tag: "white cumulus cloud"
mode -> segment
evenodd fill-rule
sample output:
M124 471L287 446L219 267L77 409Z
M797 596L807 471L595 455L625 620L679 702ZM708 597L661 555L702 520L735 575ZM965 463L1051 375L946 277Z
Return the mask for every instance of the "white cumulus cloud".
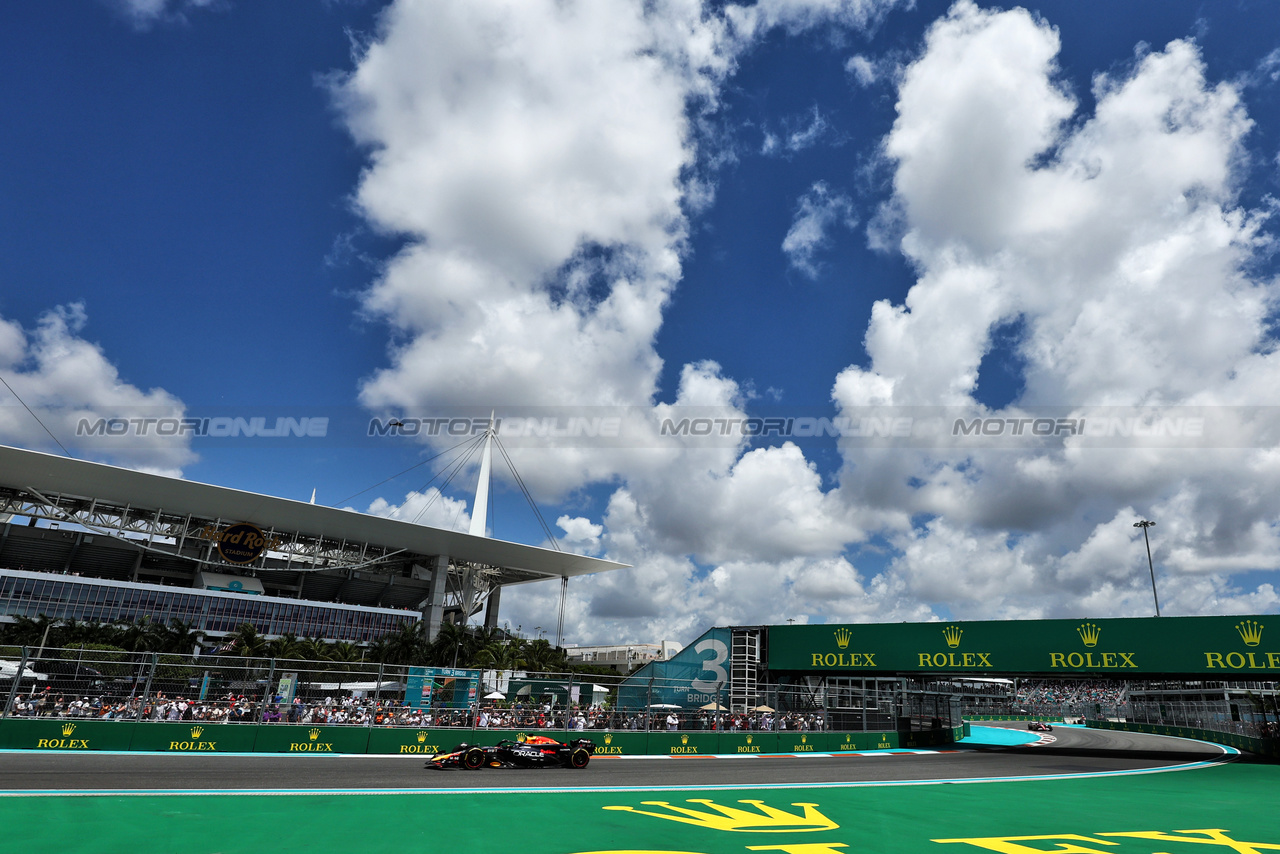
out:
M112 436L91 430L102 419L183 418L185 404L163 389L142 390L123 379L100 346L81 337L89 319L83 303L73 303L42 313L33 329L25 329L18 323L0 318L0 369L9 388L0 388L0 440L7 444L62 453L59 443L78 458L94 458L139 469L180 477L182 466L195 461L187 436L162 437L151 431L131 430L128 435Z
M1275 282L1251 276L1255 258L1267 250L1261 227L1267 212L1243 209L1237 201L1246 163L1243 141L1252 124L1234 84L1208 80L1197 46L1184 40L1138 55L1129 68L1094 77L1095 110L1087 117L1058 77L1059 33L1025 11L993 12L962 1L930 29L922 54L903 72L896 121L882 148L893 169L892 209L901 229L897 246L920 273L903 304L876 303L864 340L872 363L842 371L832 393L839 407L955 405L981 414L982 364L1000 324L1019 323L1023 390L999 416L1024 416L1046 406L1083 416L1098 406L1148 406L1158 415L1184 405L1209 406L1216 432L1194 447L1169 449L1135 437L1102 449L1070 435L1043 448L975 450L958 441L931 451L878 452L846 446L845 490L855 501L868 495L867 483L892 484L892 506L930 520L901 534L892 572L916 597L970 616L1144 614L1153 606L1144 548L1132 524L1142 513L1158 520L1153 547L1164 572L1162 606L1177 614L1275 606L1270 584L1242 589L1232 572L1280 567L1280 503L1271 490L1279 427L1267 408L1280 373L1266 318L1278 295Z
M857 225L851 198L845 194L832 192L825 182L819 181L799 200L793 221L781 245L791 266L811 278L818 278L819 268L814 254L831 243L830 229L838 225L850 229Z

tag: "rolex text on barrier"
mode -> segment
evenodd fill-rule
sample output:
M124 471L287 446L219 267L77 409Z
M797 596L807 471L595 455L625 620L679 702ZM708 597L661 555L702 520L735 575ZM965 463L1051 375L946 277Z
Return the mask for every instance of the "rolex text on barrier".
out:
M254 748L255 752L285 753L303 755L346 753L366 753L369 745L369 727L348 727L327 725L297 726L275 724L257 727L257 735ZM406 728L405 732L417 732Z
M206 722L120 721L8 718L0 721L0 749L71 751L109 750L178 753L244 753L263 752L311 755L347 753L409 755L435 755L463 743L491 745L503 739L517 741L535 733L566 741L580 736L594 740L596 756L653 755L677 756L830 753L930 746L952 742L964 736L961 728L901 734L893 732L735 731L585 731L339 726L301 726L274 724L219 724Z
M1147 674L1200 674L1222 678L1280 676L1280 624L1269 630L1267 616L1238 617L1176 617L1068 620L777 626L769 627L769 668L774 671L816 671L873 674L953 672L959 674L1004 673L1058 675L1086 674L1124 678Z
M135 726L128 722L105 722L96 720L39 718L33 719L9 718L4 721L4 726L0 731L0 748L65 751L104 750L129 750Z
M128 749L136 751L154 751L192 753L240 753L253 752L258 728L252 725L215 723L196 721L179 722L147 722L130 725L133 735Z

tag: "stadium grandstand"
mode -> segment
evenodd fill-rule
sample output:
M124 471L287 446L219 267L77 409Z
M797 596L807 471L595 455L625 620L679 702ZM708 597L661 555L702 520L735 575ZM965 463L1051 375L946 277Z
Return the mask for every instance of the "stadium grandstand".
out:
M333 641L370 642L408 622L421 621L428 640L434 640L445 621L463 624L482 614L485 627L497 627L502 588L512 585L569 578L624 567L611 561L489 538L474 529L466 533L0 445L0 623L41 615L57 620L130 621L143 616L165 623L176 618L214 640L248 621L269 637L289 633ZM483 522L488 481L482 478L475 514Z

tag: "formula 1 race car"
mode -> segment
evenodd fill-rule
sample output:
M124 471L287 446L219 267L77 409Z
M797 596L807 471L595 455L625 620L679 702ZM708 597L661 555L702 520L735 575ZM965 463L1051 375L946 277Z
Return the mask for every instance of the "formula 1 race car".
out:
M472 770L484 767L503 768L509 767L524 768L558 767L583 768L587 766L595 748L594 742L588 739L576 739L564 744L546 736L532 736L522 741L502 740L493 746L483 746L463 744L446 753L436 754L425 766L429 768L460 768Z
M1028 722L1028 730L1042 732L1052 732L1052 726L1046 723L1037 721Z

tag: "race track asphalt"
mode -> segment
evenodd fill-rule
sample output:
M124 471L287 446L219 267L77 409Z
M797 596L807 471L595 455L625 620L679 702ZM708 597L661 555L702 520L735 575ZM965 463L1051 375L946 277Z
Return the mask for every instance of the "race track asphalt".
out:
M1000 779L1148 770L1225 759L1223 747L1153 735L1055 726L1053 743L1013 747L962 745L940 752L805 756L595 758L587 769L487 769L475 771L425 769L423 756L331 756L233 755L11 752L0 753L0 792L245 791L389 791L534 788L559 789L630 787L704 787Z

